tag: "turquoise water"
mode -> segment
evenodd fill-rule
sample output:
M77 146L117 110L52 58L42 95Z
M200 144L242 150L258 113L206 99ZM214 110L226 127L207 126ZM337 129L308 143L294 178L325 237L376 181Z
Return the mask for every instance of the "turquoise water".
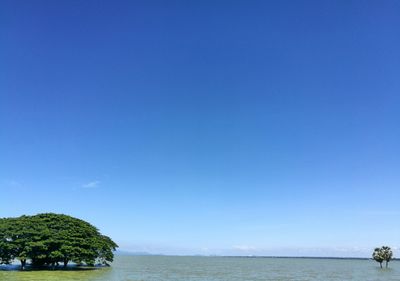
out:
M377 263L369 260L347 260L325 259L259 258L201 257L138 256L117 256L112 267L95 270L67 271L39 271L21 272L4 270L0 270L0 280L9 281L72 281L77 280L100 281L251 281L265 281L269 280L280 281L288 280L305 281L343 281L347 280L368 281L384 280L389 281L400 280L400 262L396 261L390 262L390 269L380 269Z

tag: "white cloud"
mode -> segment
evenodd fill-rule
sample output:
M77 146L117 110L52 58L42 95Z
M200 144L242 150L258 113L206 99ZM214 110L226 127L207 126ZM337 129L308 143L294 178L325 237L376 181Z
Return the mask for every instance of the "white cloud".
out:
M21 183L15 180L3 180L3 185L7 186L8 187L21 187L22 185Z
M90 182L89 182L85 184L82 185L83 188L95 188L99 186L101 182L99 181L92 181Z
M244 245L235 245L237 246L233 246L234 251L235 250L246 251L252 251L256 250L256 248L252 246Z

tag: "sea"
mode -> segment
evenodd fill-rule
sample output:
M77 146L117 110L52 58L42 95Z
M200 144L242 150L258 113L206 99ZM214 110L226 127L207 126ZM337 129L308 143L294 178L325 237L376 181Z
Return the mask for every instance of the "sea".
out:
M111 267L90 269L83 268L77 271L72 267L68 270L30 270L22 272L11 266L0 266L0 281L11 281L123 281L268 281L286 281L290 280L303 281L344 281L348 280L361 281L400 281L400 261L393 261L389 263L389 268L380 268L378 263L367 259L294 258L248 257L222 257L182 256L116 256Z

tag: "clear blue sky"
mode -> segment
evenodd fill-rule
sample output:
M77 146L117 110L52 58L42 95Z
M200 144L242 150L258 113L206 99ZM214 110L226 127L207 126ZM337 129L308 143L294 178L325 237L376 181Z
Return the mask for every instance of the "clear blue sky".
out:
M44 212L66 213L89 221L116 240L124 250L179 254L251 254L368 255L371 247L387 244L400 247L400 106L400 1L339 1L0 1L0 216L14 216Z

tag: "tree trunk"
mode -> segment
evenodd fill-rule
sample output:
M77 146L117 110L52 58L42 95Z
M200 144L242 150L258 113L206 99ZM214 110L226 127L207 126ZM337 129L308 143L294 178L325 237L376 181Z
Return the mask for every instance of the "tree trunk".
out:
M20 260L21 264L21 270L24 270L26 265L26 259L22 259Z
M380 262L380 268L382 268L382 262Z
M64 259L63 264L64 262L64 268L66 268L68 263L68 259Z
M388 268L388 261L386 261L386 268Z

